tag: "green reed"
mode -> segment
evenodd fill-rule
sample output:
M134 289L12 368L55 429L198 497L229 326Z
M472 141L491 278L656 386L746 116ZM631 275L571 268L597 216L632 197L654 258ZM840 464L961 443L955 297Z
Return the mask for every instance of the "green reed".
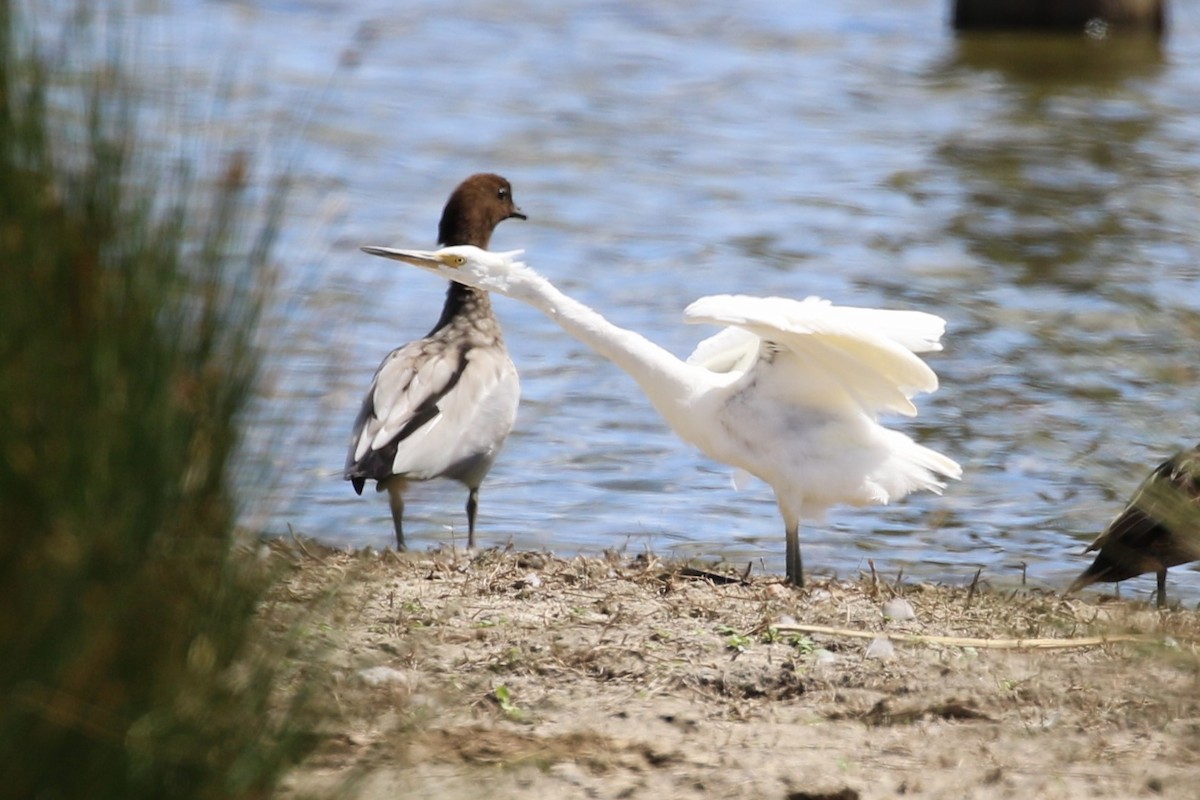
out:
M277 657L254 638L254 612L272 578L237 542L234 522L241 502L264 477L239 467L240 432L261 366L254 340L268 285L268 261L278 224L283 191L273 191L267 208L249 190L249 157L230 154L215 178L195 180L187 167L162 167L141 156L135 126L137 107L119 64L99 63L93 73L64 75L64 65L39 52L20 12L29 5L0 0L0 770L8 796L34 798L247 797L264 795L306 744L302 693L284 687ZM85 22L67 36L95 36Z

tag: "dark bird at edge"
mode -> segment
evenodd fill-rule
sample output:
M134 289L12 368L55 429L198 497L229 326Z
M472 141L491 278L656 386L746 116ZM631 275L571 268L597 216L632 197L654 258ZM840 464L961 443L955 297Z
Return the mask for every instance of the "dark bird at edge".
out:
M1200 559L1200 444L1192 449L1181 451L1155 468L1137 489L1126 507L1084 552L1098 551L1095 561L1066 589L1068 595L1095 582L1117 582L1153 571L1157 577L1157 607L1166 607L1166 576L1168 568Z

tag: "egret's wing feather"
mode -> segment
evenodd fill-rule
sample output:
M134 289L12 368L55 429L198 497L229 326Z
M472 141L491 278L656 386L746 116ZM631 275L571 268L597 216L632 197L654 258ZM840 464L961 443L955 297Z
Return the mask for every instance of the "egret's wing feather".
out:
M941 351L943 347L939 339L944 335L946 323L943 318L926 312L905 310L873 309L839 306L830 306L842 321L855 327L871 330L896 342L914 353Z
M864 325L865 319L844 319L837 307L828 307L822 318L792 319L789 327L780 330L784 343L791 344L799 343L811 349L814 340L866 370L872 370L903 392L906 398L920 392L932 392L938 388L938 380L932 369L909 349L895 340Z
M919 312L902 312L838 307L817 298L796 301L788 299L722 295L702 298L692 303L684 313L688 322L705 322L737 326L789 350L801 359L808 371L819 371L830 383L841 387L856 404L872 415L888 410L912 416L917 412L910 399L916 392L932 392L938 387L936 374L908 348L910 344L929 349L941 335L935 317Z
M838 386L861 408L873 417L883 411L891 411L907 416L916 416L917 410L910 399L915 392L908 391L884 373L884 361L878 354L860 346L855 340L808 334L780 333L775 340L799 357L810 380L818 369L823 376L824 382Z
M736 371L744 371L752 365L757 357L761 341L758 336L743 328L735 327L728 327L714 335L701 341L687 359L687 363L703 367L713 372L724 373Z

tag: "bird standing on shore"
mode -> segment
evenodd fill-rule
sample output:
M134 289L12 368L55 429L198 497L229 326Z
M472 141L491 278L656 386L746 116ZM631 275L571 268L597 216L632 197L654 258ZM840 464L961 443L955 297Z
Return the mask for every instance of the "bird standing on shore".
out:
M959 478L962 469L954 461L876 422L879 412L893 411L910 416L917 414L910 397L937 389L937 375L914 353L939 350L944 320L922 312L837 307L815 297L802 301L729 295L700 298L685 310L686 321L731 326L701 343L686 363L634 332L616 327L590 308L566 296L516 258L521 253L489 253L473 247L451 247L431 252L364 246L365 252L406 262L437 274L531 304L634 378L675 433L712 458L762 479L772 487L785 524L788 581L802 587L803 573L798 536L801 517L820 517L830 505L886 503L919 489L939 491L945 486L937 477Z
M1200 559L1200 444L1191 449L1179 452L1156 467L1137 489L1126 507L1084 552L1099 551L1094 561L1071 585L1065 593L1070 594L1095 582L1118 582L1150 572L1156 573L1157 582L1156 603L1159 608L1166 607L1166 576L1168 568Z
M451 280L440 319L427 336L391 351L378 368L355 422L344 473L360 496L366 480L376 480L377 491L388 491L398 551L406 548L403 530L404 491L409 482L443 478L457 479L467 487L468 547L474 547L479 488L514 424L520 393L518 373L508 354L487 291ZM470 245L485 251L496 225L509 218L527 219L514 202L509 181L495 174L475 174L463 181L448 198L439 225L438 242L445 246Z

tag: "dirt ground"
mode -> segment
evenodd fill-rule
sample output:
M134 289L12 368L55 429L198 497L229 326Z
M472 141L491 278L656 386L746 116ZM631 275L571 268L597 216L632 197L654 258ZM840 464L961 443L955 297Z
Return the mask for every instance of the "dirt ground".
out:
M871 575L794 590L773 576L712 575L644 557L572 558L521 552L344 553L302 541L272 546L271 557L288 563L288 576L262 608L264 626L284 643L304 679L317 682L324 718L316 751L288 776L285 798L520 798L893 798L1195 798L1200 769L1200 618L1194 610L1160 612L1134 603L1062 598L1034 591L900 584Z

